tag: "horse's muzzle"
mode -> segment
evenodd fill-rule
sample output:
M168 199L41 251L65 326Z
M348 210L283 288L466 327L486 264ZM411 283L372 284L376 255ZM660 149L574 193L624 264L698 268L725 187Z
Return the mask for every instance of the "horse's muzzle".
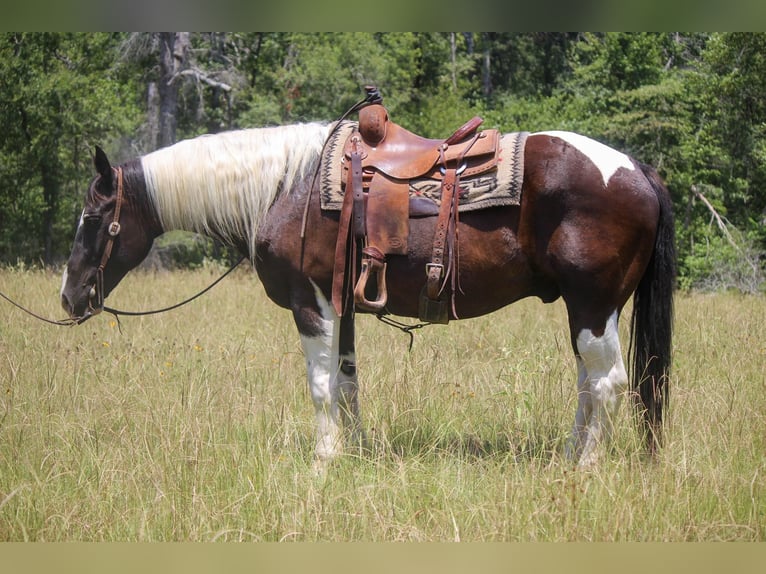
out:
M61 305L68 315L73 324L80 325L90 318L100 313L104 308L96 303L94 306L94 300L98 299L95 287L91 287L87 295L87 304L83 305L82 299L80 302L72 302L66 292L62 291L61 296Z

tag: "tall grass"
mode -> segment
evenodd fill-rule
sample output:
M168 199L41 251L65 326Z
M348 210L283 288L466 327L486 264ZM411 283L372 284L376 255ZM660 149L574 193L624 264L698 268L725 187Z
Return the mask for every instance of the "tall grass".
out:
M525 300L487 317L418 331L410 354L407 337L369 317L359 317L357 341L364 423L372 448L366 453L351 452L332 465L323 481L312 475L313 419L298 336L289 313L269 302L253 274L243 269L201 299L177 311L144 318L124 318L121 325L105 314L76 328L60 328L40 323L1 301L4 319L0 323L0 540L437 541L532 541L593 540L653 541L764 540L766 512L766 299L731 295L679 295L667 447L656 462L644 460L630 408L622 407L614 444L598 469L577 473L560 455L575 413L575 369L562 305ZM217 269L189 272L137 273L125 279L108 301L115 307L145 310L174 302L211 282ZM0 290L49 316L60 317L57 276L43 271L0 271Z

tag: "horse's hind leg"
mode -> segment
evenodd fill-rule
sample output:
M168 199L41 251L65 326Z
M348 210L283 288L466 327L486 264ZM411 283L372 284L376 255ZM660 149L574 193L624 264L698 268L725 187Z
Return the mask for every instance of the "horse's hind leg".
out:
M573 430L571 454L579 458L578 467L592 466L598 459L600 445L609 441L612 433L613 421L628 385L628 377L624 366L618 334L618 314L616 310L607 320L603 330L582 329L573 334L578 355L578 409Z
M348 332L348 324L339 317L318 288L314 287L315 305L297 305L293 310L305 356L310 394L315 408L316 424L315 469L321 472L329 461L342 451L342 431L339 419L344 418L355 430L360 428L358 412L356 371L353 341L353 328Z
M570 442L567 446L567 458L572 459L578 459L583 449L587 435L587 424L592 412L592 403L588 386L588 381L587 372L583 361L579 354L576 357L578 370L577 393L577 409Z

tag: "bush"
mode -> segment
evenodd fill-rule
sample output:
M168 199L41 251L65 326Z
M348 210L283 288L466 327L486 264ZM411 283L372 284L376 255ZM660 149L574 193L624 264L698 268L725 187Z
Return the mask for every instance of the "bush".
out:
M155 270L186 269L197 269L212 261L220 261L227 265L234 262L238 257L237 253L232 249L204 236L192 233L177 231L171 231L158 238L149 254L141 265L145 268Z
M709 234L693 245L690 253L680 263L679 283L682 288L708 292L716 291L735 290L747 294L763 293L765 289L764 263L766 254L756 246L756 241L735 230L731 237Z

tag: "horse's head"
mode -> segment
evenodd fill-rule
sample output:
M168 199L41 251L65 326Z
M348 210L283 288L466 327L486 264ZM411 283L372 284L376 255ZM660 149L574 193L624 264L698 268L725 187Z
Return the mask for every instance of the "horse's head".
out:
M148 253L155 237L161 233L158 221L144 199L143 176L139 163L113 168L103 150L97 147L94 162L98 174L91 182L71 253L62 279L61 298L62 305L72 319L80 323L103 310L104 300L124 276L144 259Z

